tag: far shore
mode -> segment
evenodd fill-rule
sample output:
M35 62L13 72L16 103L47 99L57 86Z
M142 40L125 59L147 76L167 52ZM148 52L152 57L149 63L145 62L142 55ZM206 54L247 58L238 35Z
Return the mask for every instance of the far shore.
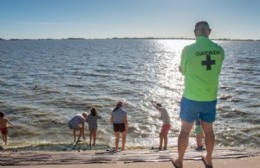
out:
M22 39L18 38L6 39L0 38L0 41L15 41L32 40L118 40L122 39L129 40L195 40L195 38L181 37L115 37L111 38L57 38L59 39L48 38L30 39L25 39L27 38ZM217 39L213 39L211 40L224 41L260 41L260 39L239 39L223 38L219 38Z

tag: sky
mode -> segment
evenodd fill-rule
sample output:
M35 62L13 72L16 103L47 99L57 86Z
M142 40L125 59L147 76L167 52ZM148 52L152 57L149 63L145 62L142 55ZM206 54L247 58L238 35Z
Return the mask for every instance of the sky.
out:
M260 0L0 0L0 38L9 39L15 38L19 39L60 38L111 38L116 37L120 38L127 37L156 37L160 38L177 37L185 37L189 38L194 37L193 31L195 23L203 20L208 21L212 30L211 38L251 39L260 39Z

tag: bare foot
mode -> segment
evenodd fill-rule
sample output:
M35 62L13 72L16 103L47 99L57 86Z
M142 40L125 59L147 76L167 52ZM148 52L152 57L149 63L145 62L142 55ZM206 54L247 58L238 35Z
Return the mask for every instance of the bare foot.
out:
M177 168L182 168L182 163L179 163L181 162L177 160L179 159L175 160L172 159L171 161L174 167Z
M205 157L202 157L202 160L205 166L205 168L213 168L212 163L211 161L207 161Z

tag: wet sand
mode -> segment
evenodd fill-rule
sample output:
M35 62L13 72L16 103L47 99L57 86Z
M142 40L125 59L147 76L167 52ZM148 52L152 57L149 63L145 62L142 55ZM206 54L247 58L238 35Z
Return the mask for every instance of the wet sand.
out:
M8 166L8 168L28 167L31 168L68 168L73 166L75 168L120 168L118 167L135 168L139 167L146 168L155 168L162 167L169 168L173 166L170 160L177 157L177 148L173 148L168 150L163 151L144 149L127 150L125 151L115 153L103 150L96 150L82 151L80 150L68 152L21 152L1 151L1 166ZM213 157L213 164L215 168L226 168L230 167L241 168L258 168L260 164L260 149L258 148L251 149L239 148L216 148ZM184 167L187 168L204 168L204 164L201 160L201 156L205 155L205 151L198 152L193 149L188 149L185 156Z

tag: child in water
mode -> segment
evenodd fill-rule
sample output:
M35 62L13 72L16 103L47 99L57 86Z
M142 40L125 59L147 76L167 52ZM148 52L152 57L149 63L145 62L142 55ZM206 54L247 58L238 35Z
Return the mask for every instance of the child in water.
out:
M87 113L85 112L81 113L83 114L78 114L74 116L73 117L69 122L69 124L68 124L70 129L73 129L74 142L76 142L76 131L79 130L78 140L77 141L79 142L82 135L83 139L85 139L85 133L84 129L85 127L85 122L87 118Z
M164 143L164 147L163 149L166 150L167 150L168 138L168 133L171 127L169 114L168 113L166 109L159 103L154 102L156 101L151 101L152 105L161 113L161 119L163 122L163 123L160 134L159 135L160 139L159 150L163 150L162 149L163 141Z
M122 147L121 149L122 151L125 150L126 137L128 130L127 112L123 109L124 104L123 103L122 101L119 101L116 106L113 110L111 116L111 122L113 125L113 131L114 129L116 139L115 140L115 151L118 151L118 147L120 138L120 132L122 135Z
M97 119L101 119L101 115L100 117L96 109L93 107L91 110L90 116L89 114L86 121L88 123L90 134L90 138L89 145L91 146L92 139L93 139L93 143L92 145L95 146L96 140L96 134L98 125L97 123Z
M202 140L204 136L203 130L201 124L201 120L199 119L195 121L195 125L196 141L196 146L197 144L196 150L199 151L205 150L205 148L203 146L203 140Z
M6 115L2 112L0 112L0 129L3 141L5 144L6 145L7 145L8 137L8 131L7 124L13 125L8 119L4 117Z

